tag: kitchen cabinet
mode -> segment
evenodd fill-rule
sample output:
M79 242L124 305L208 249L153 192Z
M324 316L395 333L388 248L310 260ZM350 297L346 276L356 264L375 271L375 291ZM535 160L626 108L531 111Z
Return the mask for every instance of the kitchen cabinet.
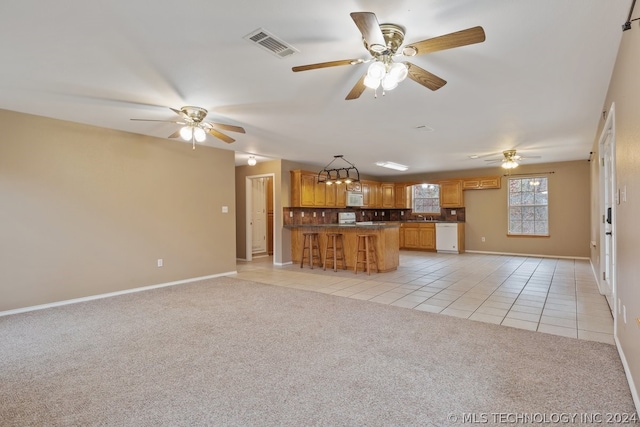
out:
M501 189L501 176L486 176L488 177L464 178L462 181L462 186L463 190L478 189Z
M379 183L372 181L368 181L362 180L360 182L362 190L363 196L363 207L373 208L378 206L377 201L379 197L378 194L380 190L380 186Z
M317 182L317 173L298 170L291 170L291 207L345 207L346 201L345 184L336 184L328 186L326 184Z
M400 229L400 235L399 239L401 249L410 249L430 251L434 251L436 247L436 232L434 223L417 223L402 223Z
M381 200L380 207L385 208L394 208L396 203L395 194L396 185L392 183L381 183L380 186Z
M464 207L462 185L462 180L458 179L459 180L453 180L441 181L438 183L440 186L440 206L444 208L453 208Z
M403 209L407 209L411 208L411 194L412 184L394 184L394 199L395 199L393 207Z

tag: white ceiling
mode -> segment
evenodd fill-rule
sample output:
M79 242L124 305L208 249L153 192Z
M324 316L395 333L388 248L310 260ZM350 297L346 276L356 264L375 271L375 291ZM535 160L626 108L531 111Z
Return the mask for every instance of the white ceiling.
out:
M522 156L541 156L530 163L587 159L595 135L622 32L632 0L359 0L321 1L279 0L245 1L195 0L113 0L98 2L82 0L20 0L0 4L0 108L164 138L176 130L177 124L129 121L133 118L168 120L178 117L166 107L199 106L209 110L208 120L242 126L247 134L227 133L237 141L230 145L210 136L204 144L236 151L240 163L252 152L260 159L280 158L323 166L341 153L363 173L382 177L401 173L374 166L376 161L391 161L411 166L406 174L485 167L505 149L517 149ZM348 14L355 11L373 11L381 22L398 23L406 28L405 44L480 25L486 33L486 42L414 57L410 61L446 80L447 84L435 93L408 79L396 89L376 99L368 88L358 100L343 100L366 69L366 65L336 67L293 73L291 66L345 59L368 58L359 31ZM260 49L242 37L261 27L294 46L300 53L282 59ZM417 129L421 125L434 129L430 132Z

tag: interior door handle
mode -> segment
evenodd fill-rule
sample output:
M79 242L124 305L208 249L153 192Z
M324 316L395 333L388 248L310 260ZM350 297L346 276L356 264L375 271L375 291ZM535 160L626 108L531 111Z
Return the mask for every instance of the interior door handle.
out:
M606 235L612 235L612 232L605 232Z

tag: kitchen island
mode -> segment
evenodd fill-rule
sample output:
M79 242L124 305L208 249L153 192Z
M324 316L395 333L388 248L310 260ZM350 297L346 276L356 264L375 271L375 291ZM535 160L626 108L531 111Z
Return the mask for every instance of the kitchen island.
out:
M284 227L291 230L292 262L300 264L303 240L303 233L310 232L318 232L321 252L323 261L328 233L343 233L345 257L347 268L353 269L355 265L357 246L357 234L371 234L375 236L375 247L379 272L387 272L396 270L399 264L399 232L400 224L396 222L386 222L382 223L354 224L301 224L285 225Z

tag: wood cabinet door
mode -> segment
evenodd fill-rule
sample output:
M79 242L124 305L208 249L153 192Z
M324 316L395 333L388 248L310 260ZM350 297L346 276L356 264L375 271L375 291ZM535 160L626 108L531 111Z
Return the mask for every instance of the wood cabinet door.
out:
M435 249L435 227L421 227L419 230L419 249Z
M372 207L371 202L371 187L369 183L361 182L361 186L363 197L363 207Z
M384 183L380 185L381 193L381 208L395 208L395 184L384 184Z
M408 227L404 229L404 246L407 248L415 249L419 248L419 228L415 227Z
M407 205L407 189L412 187L405 184L395 184L394 189L394 208L409 208Z
M300 178L301 182L300 188L301 194L300 201L301 199L301 206L307 207L311 207L315 205L315 198L316 176L314 175L306 174L302 174Z
M454 181L439 181L440 189L440 203L441 207L450 208L464 207L463 201L462 180L456 180Z
M333 187L332 185L328 186L323 183L318 183L314 175L314 206L321 207L326 206L326 196L327 188Z
M336 203L337 189L338 185L337 184L329 185L319 183L318 186L323 185L325 186L325 206L330 207L336 207Z

